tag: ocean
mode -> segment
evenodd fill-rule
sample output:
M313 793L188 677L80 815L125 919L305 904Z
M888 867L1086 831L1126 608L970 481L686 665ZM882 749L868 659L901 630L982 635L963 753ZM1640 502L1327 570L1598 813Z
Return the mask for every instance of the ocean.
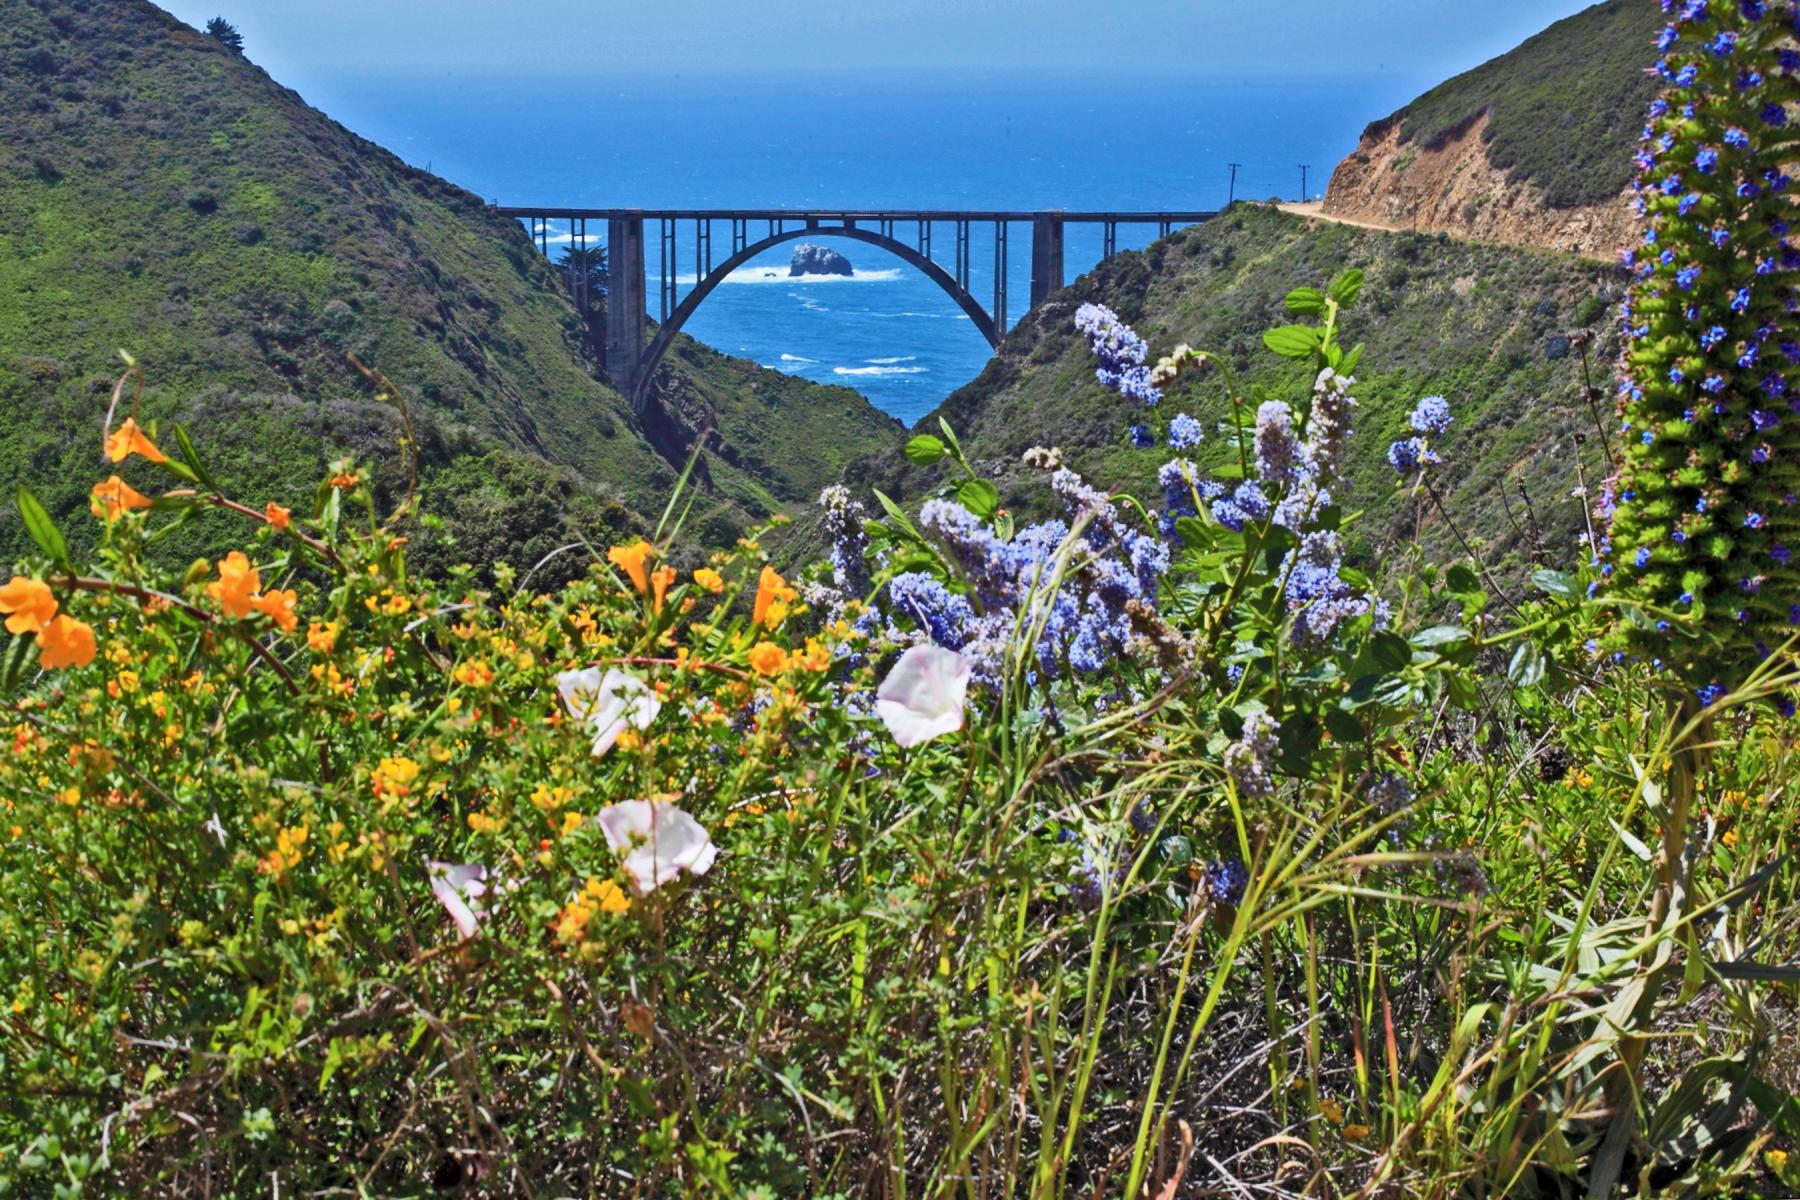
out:
M398 155L502 204L535 206L1211 210L1226 203L1232 162L1237 162L1237 198L1299 198L1304 163L1309 193L1321 195L1333 165L1354 147L1362 127L1415 95L1422 81L1385 76L1362 80L1159 81L1153 73L1128 83L1077 80L1051 84L972 76L806 77L803 69L773 66L765 75L596 82L570 76L499 78L467 75L329 76L306 99ZM876 246L820 239L852 260L853 277L787 277L790 242L738 271L697 309L684 331L713 347L807 379L851 386L909 425L978 373L991 356L988 344L954 302L922 274ZM1017 224L1011 231L1008 282L1011 321L1027 307L1030 227ZM1069 227L1065 263L1071 280L1100 259L1099 227ZM975 228L970 289L985 305L993 294L992 235ZM1155 226L1121 226L1118 248L1139 248L1155 237ZM675 275L684 294L695 277L688 226ZM656 315L658 252L654 225L647 230L652 316ZM949 226L934 234L938 261L954 252ZM729 254L729 225L716 229L714 262ZM553 254L570 241L568 229L552 228Z

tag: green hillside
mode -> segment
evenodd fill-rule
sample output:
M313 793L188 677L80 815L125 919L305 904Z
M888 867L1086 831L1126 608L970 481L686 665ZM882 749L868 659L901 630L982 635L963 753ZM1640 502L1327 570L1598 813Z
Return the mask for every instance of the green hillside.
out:
M1433 147L1463 129L1484 112L1490 115L1486 135L1489 159L1513 180L1537 184L1553 207L1571 207L1608 201L1626 188L1632 179L1632 155L1647 106L1658 90L1658 81L1644 70L1664 17L1653 0L1606 0L1551 26L1513 50L1444 83L1370 128L1375 132L1402 121L1402 139Z
M408 165L322 116L251 63L142 0L0 0L0 422L0 488L28 479L60 514L78 507L98 465L95 437L122 347L144 366L148 418L203 426L211 464L227 488L251 496L293 500L338 453L382 460L382 478L399 478L394 415L346 360L351 353L382 370L406 392L426 430L427 493L472 476L466 458L491 459L483 487L504 517L486 512L467 550L522 558L541 540L555 541L564 514L628 521L626 509L658 511L692 438L709 426L716 433L701 521L723 536L817 491L833 464L891 439L897 427L853 391L818 387L684 346L671 359L678 412L642 424L601 377L553 268L535 253L518 223L492 215L478 197ZM806 453L793 453L768 430L763 408L780 408L806 430ZM18 524L0 517L0 556L18 545ZM441 543L461 529L456 519L424 535Z
M1569 256L1316 223L1257 206L1241 206L1214 222L1179 232L1142 252L1116 255L1066 289L1013 330L987 370L940 408L983 469L993 472L1006 505L1023 512L1041 510L1048 498L1038 476L1018 461L1030 445L1058 446L1069 464L1098 481L1154 501L1156 468L1172 455L1166 448L1135 450L1125 435L1136 410L1095 382L1091 354L1072 326L1075 307L1090 299L1113 307L1151 342L1153 356L1182 342L1226 356L1246 387L1266 386L1287 397L1306 394L1303 372L1262 348L1261 331L1287 322L1282 299L1293 287L1318 285L1348 267L1361 266L1369 276L1362 303L1351 316L1347 340L1369 343L1359 376L1353 495L1338 498L1350 509L1370 507L1354 538L1365 559L1411 536L1417 511L1396 501L1385 451L1419 397L1436 392L1450 397L1458 419L1444 445L1449 509L1502 557L1529 554L1519 484L1526 486L1546 540L1567 542L1580 527L1580 511L1568 495L1574 485L1573 435L1594 430L1579 393L1580 363L1565 335L1580 328L1595 333L1595 362L1609 364L1615 352L1611 304L1617 287L1610 269ZM1165 400L1164 416L1185 411L1214 428L1225 404L1217 375L1181 383ZM937 478L889 457L858 470L865 480L915 497ZM1213 433L1195 457L1218 464L1228 452L1225 441ZM1441 542L1450 535L1435 518L1426 523L1426 541Z

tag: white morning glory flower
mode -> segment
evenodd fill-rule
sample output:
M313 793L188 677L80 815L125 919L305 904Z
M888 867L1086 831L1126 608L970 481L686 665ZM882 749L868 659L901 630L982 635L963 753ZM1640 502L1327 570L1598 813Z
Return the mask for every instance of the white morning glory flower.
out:
M488 891L489 868L478 864L453 864L431 861L427 865L433 894L450 915L463 939L475 936L483 909L478 899Z
M971 664L960 654L932 645L918 645L906 650L877 690L877 713L900 746L908 748L961 729Z
M564 672L557 676L558 688L573 717L589 725L594 734L593 753L595 757L604 756L627 726L642 731L651 725L661 710L662 702L656 692L637 677L621 670L591 667L584 670Z
M638 895L644 896L685 872L698 876L709 870L718 853L706 830L690 814L670 804L631 799L601 809L596 818L610 847L623 855L623 865Z

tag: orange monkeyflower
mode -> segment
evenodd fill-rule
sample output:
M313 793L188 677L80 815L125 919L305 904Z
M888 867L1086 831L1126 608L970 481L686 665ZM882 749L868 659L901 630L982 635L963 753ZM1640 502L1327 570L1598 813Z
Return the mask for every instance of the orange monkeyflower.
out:
M777 625L786 617L788 604L798 599L798 594L772 567L765 565L761 570L753 612L753 625Z
M50 588L39 580L19 575L0 588L0 613L9 614L4 627L13 635L41 632L56 615L58 605Z
M154 462L167 462L167 458L139 428L134 418L127 418L105 441L105 455L114 463L120 462L133 454L139 454Z
M788 658L786 651L781 647L769 641L762 641L749 650L748 661L752 668L761 674L769 676L780 674L787 666Z
M41 666L46 670L86 666L93 661L97 650L95 634L90 625L65 615L59 615L37 633Z
M95 485L91 492L90 509L95 516L110 522L116 519L126 511L151 507L151 501L131 487L115 474L105 481Z
M220 579L207 586L208 595L220 605L226 616L235 619L245 618L257 609L257 594L260 590L260 577L257 569L241 551L233 551L216 564Z
M668 589L677 577L677 572L673 567L663 566L652 573L651 578L653 597L653 610L659 613L662 609Z
M714 594L720 593L724 587L724 580L718 571L704 567L695 570L693 576L695 583L707 592Z
M631 546L610 548L608 552L609 561L624 570L639 593L649 593L650 585L645 562L656 553L654 547L647 541L640 540Z
M309 627L307 638L309 648L321 654L330 655L335 648L339 628L336 622L313 623Z
M271 501L266 505L265 516L269 524L278 530L288 530L291 525L291 511Z
M342 490L353 488L360 482L359 475L354 472L342 472L331 477L329 483L332 488Z
M273 620L280 630L285 633L293 633L297 628L298 623L295 609L297 595L294 590L286 590L274 589L251 600L255 607Z

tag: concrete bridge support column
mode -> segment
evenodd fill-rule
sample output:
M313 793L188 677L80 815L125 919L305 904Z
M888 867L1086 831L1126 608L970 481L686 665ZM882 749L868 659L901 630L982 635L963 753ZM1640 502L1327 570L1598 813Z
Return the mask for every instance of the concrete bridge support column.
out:
M643 354L647 303L644 252L644 220L640 217L610 217L608 221L608 291L605 357L607 370L616 387L635 406L639 403L640 369Z
M1034 309L1044 302L1052 292L1061 288L1064 283L1064 225L1061 215L1054 213L1037 213L1032 220L1030 305Z

